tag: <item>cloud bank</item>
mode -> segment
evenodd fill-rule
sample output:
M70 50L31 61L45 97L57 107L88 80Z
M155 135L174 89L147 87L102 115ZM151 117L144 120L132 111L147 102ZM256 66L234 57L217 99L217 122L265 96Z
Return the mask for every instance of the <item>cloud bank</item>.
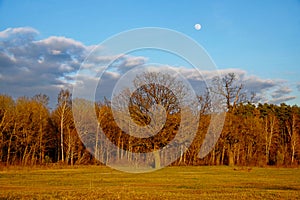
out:
M10 28L0 32L0 93L10 95L14 97L25 96L32 96L39 93L43 93L49 95L51 100L51 107L55 105L57 95L60 89L65 88L73 89L75 80L81 80L76 83L91 81L89 77L81 76L76 75L82 63L95 46L87 46L80 42L69 38L63 37L53 36L43 39L37 39L39 35L38 31L29 27L21 27L19 28ZM261 102L265 102L277 104L297 98L291 94L293 90L287 86L286 81L282 80L278 80L262 79L254 75L249 75L246 70L238 69L224 69L217 72L222 75L230 73L235 73L239 80L245 87L246 91L256 93ZM85 63L85 67L91 67L96 75L104 66L113 61L112 66L112 70L108 70L103 74L101 88L97 88L101 91L102 96L110 97L113 88L118 78L131 69L137 66L147 63L147 57L126 55L108 55L104 56L89 57L89 63ZM201 71L202 78L195 76L196 72L195 69L189 68L168 66L187 78L194 88L204 87L204 80L211 80L217 73L213 71ZM300 92L300 83L296 86ZM97 68L93 67L97 64Z

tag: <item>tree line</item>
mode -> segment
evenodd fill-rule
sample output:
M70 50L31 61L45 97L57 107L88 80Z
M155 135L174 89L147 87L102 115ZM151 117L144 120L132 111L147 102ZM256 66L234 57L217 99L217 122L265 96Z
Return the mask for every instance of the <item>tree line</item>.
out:
M58 95L56 108L51 111L48 106L49 102L49 97L43 94L39 94L32 97L20 97L16 99L4 94L0 95L0 161L2 165L42 165L52 163L62 163L71 165L78 164L94 164L99 162L94 157L103 156L101 160L120 159L130 159L130 152L149 152L161 148L170 142L177 134L181 121L188 123L193 120L193 110L187 119L181 119L182 109L178 105L175 94L166 87L159 84L161 80L165 84L177 84L176 88L184 94L184 88L168 75L149 73L136 78L136 81L150 83L142 85L132 94L123 93L123 95L131 95L128 107L130 116L136 124L142 126L151 125L150 109L154 104L158 104L165 108L166 121L160 132L156 135L148 138L137 138L125 133L117 124L114 118L111 102L107 100L95 103L95 110L99 127L110 141L124 151L112 152L108 149L100 149L105 141L101 141L97 134L92 139L95 144L94 155L82 142L80 133L76 130L72 110L72 95L70 91L62 89ZM258 103L254 101L254 95L247 95L242 84L241 85L234 74L228 74L222 77L215 78L213 86L207 89L205 93L198 96L200 119L198 123L198 130L192 143L172 165L226 165L259 166L275 165L280 166L294 166L300 164L300 107L296 105L292 106L283 103L279 105ZM218 104L224 105L226 115L224 125L220 137L211 152L203 158L198 157L199 152L211 120L211 114L215 112L211 96L218 96L220 100ZM166 158L161 154L156 160L155 165L159 165L159 161Z

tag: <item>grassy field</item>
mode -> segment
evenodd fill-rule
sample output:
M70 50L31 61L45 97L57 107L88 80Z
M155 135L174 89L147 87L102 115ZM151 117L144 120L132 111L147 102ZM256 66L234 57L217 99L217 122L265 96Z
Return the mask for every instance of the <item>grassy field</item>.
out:
M0 199L224 199L300 199L300 169L276 168L253 168L249 171L248 168L233 168L224 166L218 167L169 167L155 172L142 174L129 174L110 169L106 167L92 166L79 166L81 167L62 169L49 169L21 168L1 169L0 174Z

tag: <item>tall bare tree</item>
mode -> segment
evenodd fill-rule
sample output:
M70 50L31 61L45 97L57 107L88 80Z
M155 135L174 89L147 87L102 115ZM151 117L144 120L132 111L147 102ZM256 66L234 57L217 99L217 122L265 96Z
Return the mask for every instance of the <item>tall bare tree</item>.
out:
M298 109L294 106L291 109L290 117L286 121L286 125L289 137L290 137L291 158L291 163L294 164L295 157L297 152L297 149L299 149L300 137L300 118Z
M213 85L210 89L210 93L211 92L217 95L222 99L227 109L227 113L224 127L222 136L220 137L224 139L222 154L222 163L225 155L225 149L227 153L228 163L230 165L234 165L234 153L237 146L238 141L237 137L238 131L234 121L234 112L238 104L246 101L246 94L243 90L244 87L243 84L239 83L234 73L230 73L221 78L216 76L213 80Z
M72 124L71 102L71 94L69 90L64 90L62 89L59 94L58 97L58 102L57 107L55 111L55 115L59 122L60 140L60 149L61 161L64 162L65 162L64 150L64 132L66 131L68 124L69 126L71 122Z
M4 161L5 155L6 157L6 163L9 164L10 160L10 152L12 147L12 143L13 137L16 137L14 130L15 130L14 123L15 125L15 104L12 98L6 95L0 95L0 161ZM7 144L7 152L5 152L5 147Z

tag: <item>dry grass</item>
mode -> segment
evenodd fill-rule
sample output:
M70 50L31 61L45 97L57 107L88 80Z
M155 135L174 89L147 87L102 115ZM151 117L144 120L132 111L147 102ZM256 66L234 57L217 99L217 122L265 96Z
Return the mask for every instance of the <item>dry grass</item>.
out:
M2 168L0 174L0 199L295 199L300 198L300 168L291 169L285 168L250 168L234 168L222 166L218 167L169 167L152 173L138 174L129 174L110 169L110 168L98 166L79 166L72 168L61 169L25 168L10 168L8 169Z

